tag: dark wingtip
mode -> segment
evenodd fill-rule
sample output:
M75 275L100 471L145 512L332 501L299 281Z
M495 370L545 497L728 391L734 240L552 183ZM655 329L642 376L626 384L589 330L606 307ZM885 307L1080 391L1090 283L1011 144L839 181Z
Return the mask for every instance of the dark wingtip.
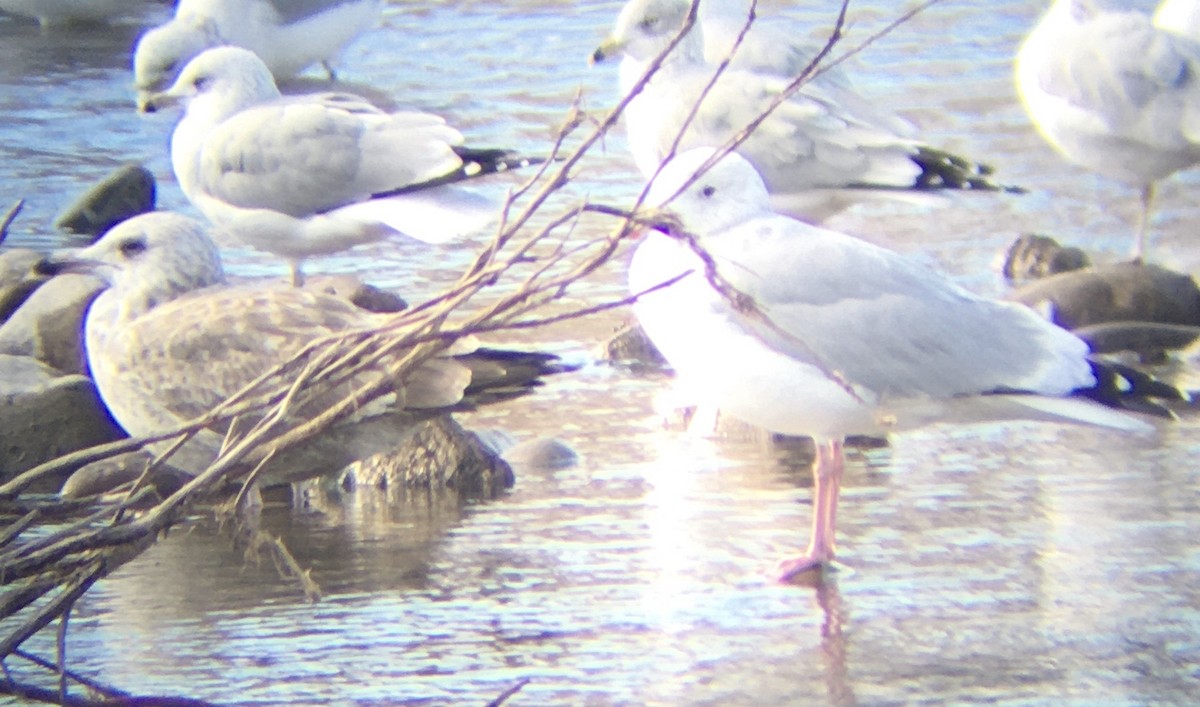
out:
M976 163L951 153L924 146L918 148L911 160L922 170L913 185L918 190L966 190L999 192L1017 194L1028 193L1023 187L996 183L991 178L995 169L986 164Z
M1193 394L1127 365L1109 361L1089 360L1096 382L1094 387L1077 391L1081 395L1112 408L1142 413L1170 419L1178 419L1176 414L1168 405L1172 403L1187 405L1195 405Z
M462 161L462 165L457 169L435 178L395 189L372 194L373 199L413 193L426 189L470 180L488 175L529 167L547 162L550 158L522 156L511 150L495 148L476 148L460 146L451 148Z

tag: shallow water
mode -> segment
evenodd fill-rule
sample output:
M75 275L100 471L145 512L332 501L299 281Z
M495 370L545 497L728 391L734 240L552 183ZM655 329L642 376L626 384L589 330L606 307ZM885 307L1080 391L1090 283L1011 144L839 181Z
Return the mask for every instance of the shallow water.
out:
M500 429L519 440L557 436L581 453L578 467L555 471L517 468L517 487L495 501L463 503L452 495L346 499L298 513L274 509L267 516L325 592L324 602L309 604L268 564L249 563L207 524L180 530L90 592L72 620L68 656L75 669L136 693L182 694L238 703L391 702L482 704L527 678L511 703L769 704L982 701L1109 703L1187 702L1200 683L1200 561L1193 538L1198 519L1196 419L1164 425L1145 437L1048 424L941 425L893 437L888 447L851 451L840 516L841 569L820 589L776 585L767 576L777 559L805 544L810 506L806 446L694 438L660 423L653 404L670 379L593 365L509 405L462 419L473 429ZM1011 90L1011 56L1041 3L947 1L867 50L854 67L862 87L918 122L927 141L996 164L1002 179L1032 189L1020 199L971 194L940 208L874 207L843 213L833 226L930 255L977 292L1000 293L994 258L1020 232L1037 230L1084 242L1114 261L1127 250L1136 200L1132 191L1064 164L1033 134ZM341 65L343 81L446 116L476 142L542 152L580 86L587 107L598 112L615 101L615 68L588 69L584 60L612 22L620 2L579 1L568 18L554 1L396 3L383 27L353 45ZM126 159L143 160L158 176L160 205L188 210L170 175L165 146L172 118L134 114L126 63L137 26L41 33L32 25L1 19L0 178L6 196L30 198L10 242L43 246L65 242L48 227L58 209L92 182ZM392 243L312 262L308 271L351 271L416 298L451 279L472 252L468 245L438 251ZM1165 183L1151 252L1156 261L1195 270L1193 174ZM620 204L639 186L618 134L573 186L577 193ZM589 352L624 316L613 314L522 337L558 351ZM858 4L850 42L892 19L893 2ZM228 251L234 273L281 275L282 264L251 250ZM577 295L593 301L622 292L619 263ZM803 23L817 23L830 12L785 8Z

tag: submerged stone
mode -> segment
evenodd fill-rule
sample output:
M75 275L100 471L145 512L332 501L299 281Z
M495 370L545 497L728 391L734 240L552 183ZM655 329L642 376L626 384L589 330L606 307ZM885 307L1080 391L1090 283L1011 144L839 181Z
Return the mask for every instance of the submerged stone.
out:
M514 485L515 477L509 464L473 433L465 429L451 417L447 415L421 423L395 450L360 461L341 472L337 480L346 491L361 488L451 488L466 496L494 497Z

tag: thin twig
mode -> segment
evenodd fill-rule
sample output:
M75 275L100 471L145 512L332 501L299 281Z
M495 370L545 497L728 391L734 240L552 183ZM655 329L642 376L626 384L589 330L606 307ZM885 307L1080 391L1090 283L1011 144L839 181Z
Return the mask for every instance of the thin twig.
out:
M25 203L25 198L19 198L11 207L0 222L0 243L3 243L7 236L9 228L22 209Z

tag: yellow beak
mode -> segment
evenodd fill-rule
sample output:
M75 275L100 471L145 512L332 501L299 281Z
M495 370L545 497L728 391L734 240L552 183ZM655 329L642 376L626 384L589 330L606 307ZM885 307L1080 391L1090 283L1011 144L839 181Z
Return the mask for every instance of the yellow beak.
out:
M603 61L621 53L624 49L625 43L613 36L609 36L595 50L589 59L589 66Z

